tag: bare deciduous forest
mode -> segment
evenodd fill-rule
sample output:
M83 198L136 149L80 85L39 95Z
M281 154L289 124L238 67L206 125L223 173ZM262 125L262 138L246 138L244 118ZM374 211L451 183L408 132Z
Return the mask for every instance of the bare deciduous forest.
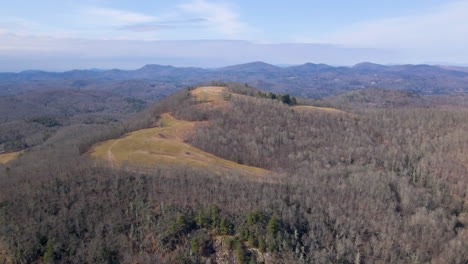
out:
M468 182L468 111L466 107L435 106L395 108L336 106L348 112L304 111L293 108L279 100L266 99L260 90L241 84L213 83L226 86L233 93L250 95L229 97L225 107L217 108L199 107L188 92L192 88L184 89L150 106L127 120L105 124L78 124L65 127L12 162L0 166L0 249L12 263L341 263L441 263L464 264L468 258L467 208ZM269 170L277 176L275 181L257 181L237 172L221 173L205 168L154 165L151 169L137 169L129 165L114 167L82 155L95 143L154 125L161 113L171 112L179 119L209 121L197 127L187 141L194 146L228 160ZM321 106L333 103L297 98L297 103Z

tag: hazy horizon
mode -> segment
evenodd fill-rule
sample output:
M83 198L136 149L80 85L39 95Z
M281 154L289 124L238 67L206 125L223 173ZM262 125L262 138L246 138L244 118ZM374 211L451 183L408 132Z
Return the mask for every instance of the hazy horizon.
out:
M346 65L342 65L330 64L318 62L306 62L298 64L275 64L263 61L251 61L247 62L243 62L235 64L228 64L215 67L208 67L188 65L179 65L159 63L150 63L133 67L118 67L102 68L96 67L82 68L58 69L59 70L49 69L31 68L18 70L14 71L0 71L0 73L20 73L30 71L34 71L55 72L59 73L77 70L99 71L120 70L130 71L134 70L138 70L148 65L152 65L169 66L179 68L198 68L208 70L215 70L227 67L240 65L260 62L281 68L286 68L308 64L317 64L315 65L323 64L334 67L348 67L350 68L358 64L364 63L368 63L381 65L386 66L411 65L420 65L441 66L468 67L468 64L453 64L441 62L433 62L409 64L403 64L393 63L383 64L376 63L369 61L364 61L353 64Z
M298 0L286 3L282 2L233 0L215 1L211 0L141 1L136 4L129 1L109 1L87 0L78 2L49 0L39 2L35 1L20 0L3 4L0 13L0 72L13 72L33 69L53 71L64 71L74 69L103 68L135 69L147 64L161 64L210 68L256 61L265 61L272 64L302 64L308 62L335 65L352 65L365 61L382 64L431 64L468 65L468 53L465 48L468 44L468 28L465 24L468 7L468 0L452 0L378 1L360 0L351 2L335 1L314 1Z

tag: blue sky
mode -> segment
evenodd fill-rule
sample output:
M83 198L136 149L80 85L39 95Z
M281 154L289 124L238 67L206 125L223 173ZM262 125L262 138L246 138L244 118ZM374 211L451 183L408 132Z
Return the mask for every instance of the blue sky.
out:
M468 0L405 0L382 1L358 0L339 1L293 0L288 1L242 0L179 0L173 1L151 0L128 1L118 0L48 0L36 1L17 0L3 2L0 11L0 62L0 71L15 71L29 69L64 70L76 68L137 68L148 63L211 67L260 60L276 64L299 64L307 62L347 65L365 61L389 64L395 63L468 64Z

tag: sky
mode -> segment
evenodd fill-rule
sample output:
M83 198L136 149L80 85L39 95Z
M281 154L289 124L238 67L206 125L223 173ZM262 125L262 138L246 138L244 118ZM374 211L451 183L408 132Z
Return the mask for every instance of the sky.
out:
M167 64L177 66L218 67L255 61L263 61L274 64L326 63L333 65L351 65L365 61L386 64L437 64L468 65L468 0L326 0L291 0L287 1L261 0L137 0L59 0L0 0L0 71L17 71L35 69L62 71L74 69L101 68L135 69L147 64Z

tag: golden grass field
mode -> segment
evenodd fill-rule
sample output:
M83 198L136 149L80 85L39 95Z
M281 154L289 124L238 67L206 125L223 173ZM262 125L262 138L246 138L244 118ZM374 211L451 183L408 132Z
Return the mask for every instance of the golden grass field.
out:
M120 164L125 161L134 165L163 165L179 164L202 167L213 169L220 171L230 170L234 169L243 172L259 174L267 173L268 171L263 169L239 164L228 160L223 159L194 147L184 142L187 135L192 132L195 126L202 122L193 122L175 119L168 112L161 116L160 126L136 131L130 133L121 138L101 142L94 146L88 154L93 157L107 160L114 164Z
M224 101L225 97L229 94L227 87L207 86L205 87L200 87L195 89L190 92L192 96L194 96L196 101L205 102Z
M25 151L16 151L18 152L13 152L0 154L0 164L4 164L9 162L15 159L21 154Z
M92 147L87 154L92 157L109 161L112 165L119 165L126 162L132 165L144 166L159 165L185 165L203 167L218 171L226 171L235 170L250 174L261 175L272 174L269 171L259 168L239 164L235 162L223 159L214 155L194 147L184 141L193 131L196 126L204 122L198 122L179 120L170 115L170 113L161 114L161 119L156 127L135 131L124 135L122 138L114 139L99 143ZM242 95L230 93L226 87L206 86L208 87L200 87L190 91L195 100L201 103L196 107L218 107L227 105L226 96L245 96ZM305 106L294 106L293 109L320 111L324 111L332 113L348 113L332 108Z
M226 102L225 98L229 95L234 96L245 96L238 94L230 93L226 87L206 86L208 87L200 87L195 89L190 92L194 97L196 101L208 103L219 102ZM342 114L350 114L343 111L335 108L325 107L320 107L304 105L297 105L292 107L293 109L300 110L325 111L323 112Z

